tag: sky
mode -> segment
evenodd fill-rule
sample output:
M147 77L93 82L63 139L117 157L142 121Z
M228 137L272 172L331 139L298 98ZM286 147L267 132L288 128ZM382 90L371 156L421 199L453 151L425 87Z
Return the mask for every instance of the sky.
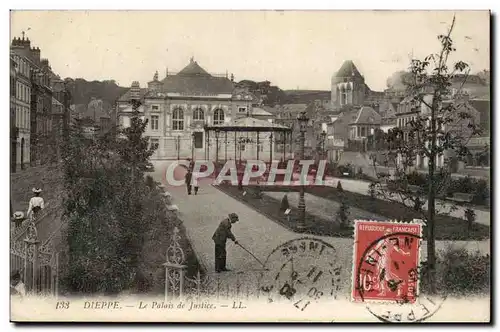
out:
M23 30L34 46L40 47L42 58L48 58L54 72L62 77L83 78L87 80L113 79L122 86L130 86L132 81L139 81L142 87L152 80L156 70L162 79L167 69L171 72L178 72L188 64L191 56L209 73L233 73L236 81L247 79L259 81L267 80L283 89L306 89L329 90L331 78L346 59L353 61L372 90L381 91L386 88L386 79L396 71L408 68L411 55L422 60L426 55L439 50L437 35L445 33L455 12L456 25L452 35L457 51L449 61L461 60L470 64L473 73L490 68L490 51L489 12L485 11L286 11L12 11L11 16L11 38L22 36Z

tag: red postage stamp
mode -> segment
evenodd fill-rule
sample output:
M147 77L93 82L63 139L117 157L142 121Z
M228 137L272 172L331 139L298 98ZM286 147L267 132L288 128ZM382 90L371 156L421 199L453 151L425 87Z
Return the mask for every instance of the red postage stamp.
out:
M355 226L354 247L352 301L375 301L409 303L415 303L418 293L418 267L420 259L420 245L422 226L416 223L409 223L366 221L357 220Z

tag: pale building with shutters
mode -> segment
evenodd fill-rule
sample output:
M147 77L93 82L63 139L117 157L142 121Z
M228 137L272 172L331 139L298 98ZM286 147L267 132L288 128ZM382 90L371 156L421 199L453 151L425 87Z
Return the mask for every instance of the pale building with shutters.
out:
M235 136L225 134L218 138L218 142L213 134L208 137L203 127L231 123L242 117L253 116L256 111L255 117L272 122L273 118L272 114L256 107L256 98L251 93L235 88L232 75L209 74L192 58L189 64L178 73L166 73L166 77L160 81L157 71L146 88L141 88L138 82L133 82L130 89L117 100L117 121L120 126L125 127L130 125L130 117L133 111L131 104L132 100L138 100L142 103L138 110L141 117L148 120L148 126L145 134L150 137L150 143L158 148L151 159L183 159L187 158L202 159L214 159L216 152L215 147L218 143L219 160L240 158L241 152L224 146L234 146ZM247 145L243 153L249 160L254 155L253 149L263 152L270 150L269 136L263 136L259 143L252 147Z

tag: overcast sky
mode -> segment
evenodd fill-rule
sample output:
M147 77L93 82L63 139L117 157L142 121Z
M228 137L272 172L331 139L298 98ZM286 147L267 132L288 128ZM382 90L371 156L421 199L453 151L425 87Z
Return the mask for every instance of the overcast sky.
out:
M445 32L453 17L452 11L362 11L358 12L340 11L276 12L268 11L87 11L17 11L11 13L11 39L25 31L34 46L40 47L43 58L48 58L54 71L62 77L83 78L90 80L115 79L121 86L129 86L135 79L143 85L152 80L155 70L163 79L166 70L177 72L187 65L191 56L210 73L234 73L235 79L268 80L283 89L315 89L330 90L330 78L346 59L353 60L372 90L384 90L388 77L394 72L408 67L410 54L420 58L438 49L437 35ZM456 28L452 36L456 43L456 58L468 62L474 72L489 68L489 12L460 12L456 12Z

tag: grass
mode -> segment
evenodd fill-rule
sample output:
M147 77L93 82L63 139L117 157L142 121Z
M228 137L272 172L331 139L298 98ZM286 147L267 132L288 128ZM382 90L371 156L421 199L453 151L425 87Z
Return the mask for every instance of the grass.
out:
M242 192L236 186L226 185L217 186L220 190L237 199L294 232L296 227L296 221L293 216L298 216L297 208L291 207L291 220L288 220L280 210L281 202L273 198L266 196L258 198L250 194L243 196ZM349 206L357 208L383 216L390 220L401 220L402 216L409 221L415 218L422 218L422 215L401 204L382 200L343 190L344 194ZM462 219L444 215L437 215L435 227L436 240L481 240L490 238L490 226L474 223L472 229L468 230L467 222ZM334 222L334 215L330 221L306 213L306 220L308 224L308 233L323 236L352 237L353 232L349 229L341 229L338 223ZM337 202L341 193L336 188L321 186L310 186L305 190L310 194ZM265 191L290 192L299 190L297 188L282 186L266 186ZM256 185L245 186L245 190L250 191L256 190ZM424 225L423 234L426 239L426 227Z
M152 215L150 219L152 223L150 230L146 237L143 249L141 272L149 285L145 291L141 290L142 293L158 294L164 292L165 288L165 268L162 264L166 263L166 254L167 250L172 243L172 237L175 226L179 229L179 244L184 254L184 262L181 263L186 266L185 272L187 276L191 278L195 277L199 270L202 275L205 272L200 264L198 259L188 239L184 225L174 212L166 210L165 205L158 189L154 188L147 207L146 211L157 211L157 215Z
M215 187L228 195L242 202L248 206L259 212L288 229L297 233L297 223L298 209L292 206L291 207L290 217L285 216L284 212L280 210L281 201L265 195L259 198L253 195L248 188L252 188L256 186L248 186L246 195L235 186L224 184ZM352 228L341 228L340 225L332 220L326 220L320 217L310 214L306 212L306 224L307 230L304 234L333 236L347 238L352 237L353 233ZM275 187L265 191L294 191L294 190L281 187Z
M410 221L416 218L422 219L422 214L411 209L400 203L386 201L381 199L373 199L369 196L344 190L343 193L347 200L350 207L356 207L388 218L392 220L401 220L402 216L406 221ZM435 228L436 240L481 240L490 238L490 227L482 224L474 223L472 229L468 230L466 220L446 215L437 215L435 221ZM313 186L306 189L308 193L334 201L338 201L340 193L336 188L321 186ZM426 228L424 225L423 233L425 240Z

